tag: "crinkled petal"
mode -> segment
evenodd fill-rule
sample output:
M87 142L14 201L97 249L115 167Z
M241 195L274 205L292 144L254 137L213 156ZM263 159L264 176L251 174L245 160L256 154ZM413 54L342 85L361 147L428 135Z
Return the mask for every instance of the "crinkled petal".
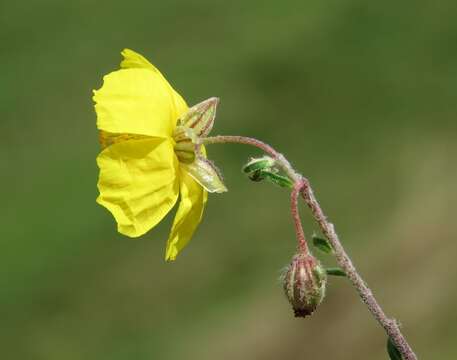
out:
M187 112L188 108L187 104L181 96L171 86L165 78L156 67L140 54L130 49L124 49L121 53L124 58L120 64L121 68L129 69L130 68L141 68L150 70L161 76L167 84L171 90L172 94L173 101L177 112L178 118Z
M167 244L165 259L169 261L175 260L177 255L188 243L201 220L204 209L207 199L207 193L185 170L181 169L180 174L180 203L175 217L170 235Z
M176 121L179 116L175 105L173 92L164 78L155 72L144 69L126 69L113 72L104 77L104 83L101 89L94 92L95 109L97 114L97 127L101 130L112 133L128 133L168 138L172 136Z
M103 150L98 157L97 161L100 171L98 186L100 193L97 202L108 209L113 215L118 225L118 232L131 237L138 237L150 230L169 212L176 202L179 190L178 171L178 162L173 150L173 144L170 140L158 138L151 138L140 140L128 140L113 144Z
M140 140L147 139L151 138L149 136L133 134L122 133L122 134L115 133L111 133L104 131L100 130L102 131L99 131L99 139L102 150L107 147L113 144L125 141L132 140Z

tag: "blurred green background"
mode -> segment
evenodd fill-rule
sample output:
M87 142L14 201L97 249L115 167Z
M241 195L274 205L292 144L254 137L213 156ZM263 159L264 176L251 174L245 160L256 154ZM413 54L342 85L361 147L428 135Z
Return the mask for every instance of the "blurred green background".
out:
M239 173L242 164L258 151L239 145L212 145L208 151L223 171L230 193L211 196L204 219L193 240L174 264L163 262L165 244L172 216L138 241L117 234L111 214L95 203L98 171L94 160L99 150L91 90L100 87L102 76L118 67L121 49L128 46L150 58L191 105L214 95L221 98L214 134L254 135L278 148L310 179L319 198L358 267L387 313L401 321L405 333L421 359L455 359L457 355L456 268L457 138L457 9L455 1L294 1L86 1L31 0L26 2L0 1L1 61L0 97L1 244L0 259L0 358L21 360L232 359L387 359L384 335L345 279L331 278L326 300L310 319L295 319L278 283L279 271L294 254L295 244L286 191L267 184L252 184ZM302 214L308 235L318 229L303 206ZM331 266L332 259L324 256L323 261Z

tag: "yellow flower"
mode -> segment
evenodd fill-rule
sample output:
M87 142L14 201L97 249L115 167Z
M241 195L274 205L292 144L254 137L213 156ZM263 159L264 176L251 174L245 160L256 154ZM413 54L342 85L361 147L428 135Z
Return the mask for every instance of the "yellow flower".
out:
M97 159L100 170L98 185L100 193L97 202L108 209L114 217L118 225L118 231L130 237L137 237L143 235L159 223L174 206L179 196L180 200L167 244L165 256L166 260L174 260L179 252L189 241L201 219L207 199L207 192L221 192L227 191L214 167L206 158L204 147L197 145L199 136L207 136L213 124L218 100L213 97L189 109L186 103L154 66L142 56L126 48L122 53L124 59L121 63L121 69L105 76L103 86L93 94L102 150Z

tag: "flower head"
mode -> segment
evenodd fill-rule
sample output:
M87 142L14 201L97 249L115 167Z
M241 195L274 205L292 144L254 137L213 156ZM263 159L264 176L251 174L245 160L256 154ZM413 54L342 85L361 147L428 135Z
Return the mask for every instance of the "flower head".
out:
M146 233L161 221L175 205L179 197L179 205L168 240L165 255L166 260L174 260L181 249L188 243L201 219L207 199L207 192L224 192L226 189L217 171L211 162L206 159L206 150L199 142L199 137L206 136L212 128L218 99L211 98L189 109L185 101L171 86L160 72L146 58L131 50L125 49L122 53L121 69L105 76L103 86L94 92L95 107L102 150L97 159L97 163L100 169L98 188L100 192L97 202L109 210L117 222L119 232L131 237L137 237Z

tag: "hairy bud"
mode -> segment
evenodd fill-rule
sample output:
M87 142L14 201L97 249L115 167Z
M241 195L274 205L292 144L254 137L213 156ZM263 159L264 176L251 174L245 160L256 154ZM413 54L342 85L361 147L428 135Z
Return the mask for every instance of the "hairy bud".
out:
M316 258L311 255L297 254L292 259L283 276L283 285L285 293L289 301L293 308L296 317L305 317L312 314L323 299L325 295L326 281L327 279L325 270Z

